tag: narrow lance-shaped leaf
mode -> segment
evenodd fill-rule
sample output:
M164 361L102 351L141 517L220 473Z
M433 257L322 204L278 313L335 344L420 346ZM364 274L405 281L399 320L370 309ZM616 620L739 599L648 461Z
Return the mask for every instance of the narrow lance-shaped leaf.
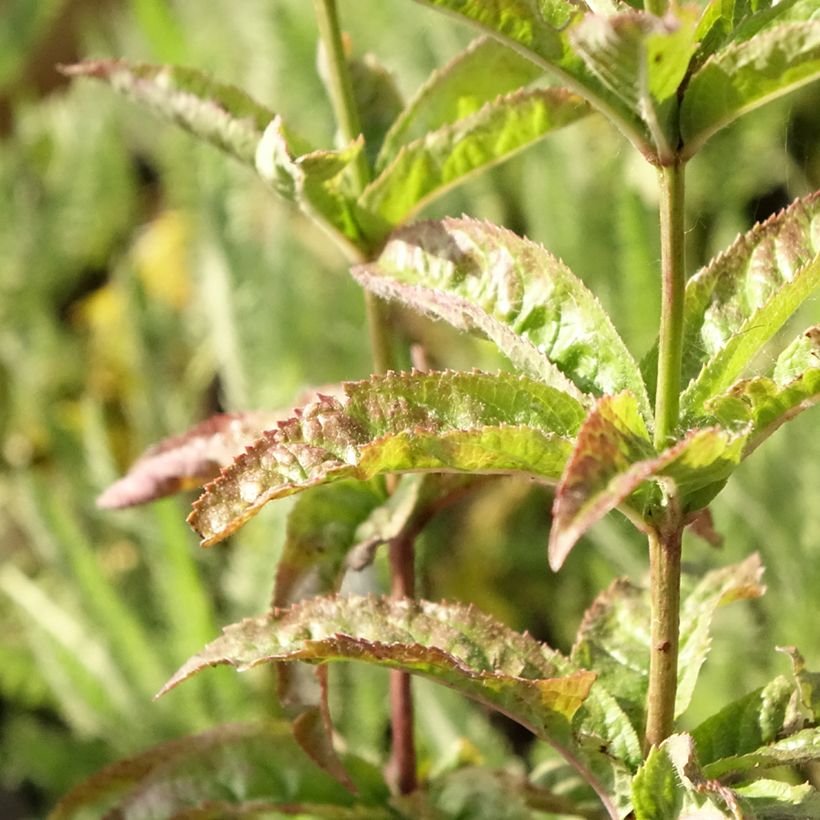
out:
M218 475L220 468L226 466L264 431L289 415L284 413L249 412L217 415L201 422L182 434L164 439L151 447L133 464L126 475L104 491L97 500L98 507L106 508L120 508L144 503L202 485Z
M589 112L589 107L581 98L562 89L522 90L487 103L478 112L429 133L402 147L396 156L367 187L358 201L360 221L371 238L380 239L415 211L472 173L497 163L542 138L549 133L575 121Z
M385 137L380 150L376 166L379 171L395 157L401 146L440 128L475 113L486 103L526 85L541 75L543 70L507 46L492 38L480 36L446 65L434 71L395 120Z
M527 374L581 398L582 393L601 395L631 390L638 399L642 415L652 418L643 380L631 356L599 302L566 266L542 247L497 226L464 218L420 223L395 231L375 263L352 268L353 276L368 289L385 298L396 299L462 329L477 331L489 337L512 362Z
M422 472L521 473L549 481L557 480L571 448L569 438L577 429L583 416L582 406L569 395L524 377L447 372L437 373L388 374L344 386L346 397L340 402L324 396L264 436L217 479L196 502L188 522L202 535L204 547L223 539L260 510L270 500L344 478L365 480L387 472Z
M137 102L147 106L158 114L178 124L198 137L219 147L246 163L253 165L257 146L264 130L276 114L257 102L237 87L217 82L204 73L194 69L172 66L159 66L115 60L99 60L62 67L63 73L73 77L93 77L106 81L116 90Z
M578 434L573 452L556 491L549 547L550 566L556 570L560 568L577 540L605 514L619 506L636 522L650 515L659 498L651 485L644 485L649 479L661 477L673 480L679 489L682 508L687 513L695 500L699 506L711 499L701 499L699 491L725 479L739 462L747 431L731 432L717 427L691 430L685 437L659 454L655 452L633 396L624 393L602 398L587 418Z
M710 136L743 114L771 100L820 77L820 28L815 21L784 24L761 32L750 39L730 44L713 55L691 78L682 97L680 120L685 156L690 157L698 151Z
M681 413L688 422L702 415L705 402L724 391L741 373L764 344L769 341L789 317L820 285L820 193L815 193L791 206L737 239L733 245L687 282L684 311L683 378L692 380L681 397Z
M495 708L522 723L541 738L563 744L571 743L570 721L586 697L595 675L576 669L558 653L526 635L518 634L471 607L411 600L348 596L314 599L261 618L249 619L225 628L223 635L186 663L163 688L162 694L208 666L228 664L242 670L267 662L303 660L319 663L336 660L357 660L425 675Z
M771 377L756 377L738 382L726 393L707 402L706 410L714 415L722 425L727 427L751 424L751 432L744 448L743 457L747 456L784 423L820 401L820 326L816 325L795 339L777 360Z

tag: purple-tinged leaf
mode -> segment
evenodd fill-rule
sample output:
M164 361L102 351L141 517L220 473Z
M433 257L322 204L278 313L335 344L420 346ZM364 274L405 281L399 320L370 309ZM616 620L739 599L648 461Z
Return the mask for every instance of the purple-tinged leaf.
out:
M167 438L148 449L131 467L125 477L116 482L101 494L96 503L102 508L121 508L149 502L188 489L198 487L218 475L220 469L228 464L267 429L289 415L284 412L276 413L251 412L216 415L196 425L185 433Z
M400 147L405 144L475 113L486 103L524 86L542 75L543 70L509 47L492 38L481 36L443 67L435 70L392 124L382 144L376 166L380 172L396 155Z
M685 437L659 454L655 452L633 396L627 393L602 398L585 421L578 434L572 456L567 465L556 492L549 546L549 565L555 570L560 568L577 540L599 519L620 505L636 522L650 513L658 498L651 486L641 486L651 479L661 477L674 481L680 492L682 509L687 513L693 501L700 501L699 491L726 478L739 462L747 431L735 433L717 427L691 430Z
M405 221L416 211L472 174L496 164L541 139L551 132L570 124L589 113L589 106L583 99L562 89L523 89L487 103L476 112L429 133L401 147L397 154L363 192L357 203L361 210L358 218L372 240L382 240L396 226Z
M462 329L476 331L490 338L511 361L527 374L580 398L585 393L601 395L631 390L638 399L643 417L652 419L645 387L635 362L597 299L569 269L542 247L497 226L465 218L420 223L395 231L375 262L353 268L352 273L361 284L381 297L395 299Z
M706 403L706 410L713 414L723 426L730 427L750 424L752 429L743 451L744 458L783 424L820 401L820 326L814 326L797 338L782 354L775 365L772 377L757 377L737 382L730 390Z
M221 726L201 734L174 740L152 748L136 756L110 765L84 781L61 800L50 815L50 820L90 820L102 817L140 818L185 816L185 811L195 811L208 801L225 801L230 807L228 815L250 801L270 802L276 806L303 803L331 803L340 807L351 806L354 799L348 791L314 765L290 737L290 727L284 723L238 724ZM362 780L358 790L373 792L375 786ZM383 786L375 785L376 790L384 794Z
M343 660L356 660L427 676L503 712L542 738L561 745L571 743L570 721L589 693L595 675L575 668L557 652L528 636L517 633L470 607L404 599L332 597L310 599L302 604L255 619L248 619L223 629L223 635L188 661L161 690L161 695L206 667L228 663L241 671L263 663L300 660L318 663Z
M552 482L558 478L570 451L570 440L584 415L580 404L568 395L536 381L507 374L445 373L391 373L344 386L345 397L340 401L323 396L262 437L214 482L196 502L189 520L207 547L231 534L271 500L345 478L366 480L388 472L414 472L521 473Z
M105 81L119 92L181 126L195 135L219 147L248 164L253 165L257 147L265 128L276 115L238 88L217 82L204 73L194 69L172 66L157 66L117 60L98 60L61 67L62 73L72 77L94 77Z
M820 191L800 200L738 238L733 245L687 282L684 311L683 379L692 379L681 397L681 413L689 423L703 416L705 403L727 389L749 364L754 355L769 341L791 315L820 286Z

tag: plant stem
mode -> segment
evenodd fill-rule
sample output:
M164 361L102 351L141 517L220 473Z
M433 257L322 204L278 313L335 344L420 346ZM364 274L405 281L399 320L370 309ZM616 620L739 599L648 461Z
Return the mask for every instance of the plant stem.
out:
M651 602L651 633L649 679L645 741L646 751L659 744L673 732L676 694L679 640L680 570L682 527L677 525L668 534L652 533L649 538Z
M337 125L344 142L349 143L359 138L362 132L343 44L335 0L315 0L315 7L320 36L325 48L328 68L328 85ZM410 674L394 670L390 674L391 728L392 745L388 776L399 793L406 794L417 788L417 766L414 739L414 711ZM379 374L395 368L394 352L388 312L385 304L370 292L365 291L365 303L374 369ZM393 597L414 597L414 554L413 537L400 537L390 542L389 549ZM364 151L360 151L353 168L353 183L358 193L365 189L371 178L371 171ZM394 482L388 480L388 490Z
M684 164L676 164L662 167L658 170L661 196L660 212L662 283L661 316L659 338L657 383L655 413L655 447L660 450L666 446L678 423L680 395L685 275L684 237Z

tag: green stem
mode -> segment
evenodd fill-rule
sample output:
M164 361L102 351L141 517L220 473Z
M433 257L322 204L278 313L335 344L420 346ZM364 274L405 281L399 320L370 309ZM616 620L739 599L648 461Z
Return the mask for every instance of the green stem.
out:
M645 746L646 750L658 745L674 731L674 714L677 686L677 674L679 643L680 570L682 526L675 526L666 535L654 531L649 538L651 602L651 630L650 659Z
M684 164L675 164L658 169L661 195L660 212L662 284L661 314L659 340L657 385L655 411L655 444L657 449L663 449L673 435L679 419L679 398L681 387L681 372L685 275L684 236Z

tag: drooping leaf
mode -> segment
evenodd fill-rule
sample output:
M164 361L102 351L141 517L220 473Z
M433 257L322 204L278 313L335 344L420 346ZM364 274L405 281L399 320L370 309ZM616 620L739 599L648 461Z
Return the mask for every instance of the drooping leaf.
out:
M631 390L637 398L644 418L651 418L646 390L637 367L599 302L563 264L543 248L496 226L464 218L422 223L396 230L374 263L353 268L352 275L366 287L384 298L397 299L465 330L476 330L489 337L525 373L579 397L579 391L599 395Z
M353 209L353 197L345 190L344 170L357 158L364 146L362 138L338 150L300 151L297 143L285 128L280 117L276 116L265 129L257 145L254 162L257 172L278 193L287 200L295 202L306 214L331 230L343 244L356 243L361 234Z
M126 475L104 491L97 500L98 506L104 508L120 508L144 503L199 486L218 475L220 468L229 464L266 429L273 427L278 421L287 417L287 413L250 412L216 415L194 426L183 434L167 438L149 448L131 467Z
M217 479L196 502L188 522L201 534L205 547L224 538L258 512L269 501L315 486L346 478L366 480L387 472L446 472L521 473L556 481L570 452L569 438L577 429L584 414L581 405L563 392L521 376L447 372L390 374L343 386L346 396L341 402L323 396L264 436Z
M470 607L410 600L350 597L314 598L290 608L228 626L222 635L184 665L161 690L161 695L206 667L228 663L241 671L266 662L301 660L319 663L336 660L357 660L425 675L499 710L528 727L541 738L560 744L570 743L570 721L586 697L595 675L576 669L558 653L526 635L515 632Z
M201 734L174 740L107 767L80 784L61 800L50 816L50 820L95 820L103 816L140 817L171 817L188 809L194 809L208 800L223 800L234 805L256 799L281 804L306 802L331 803L343 807L353 805L353 797L329 776L319 770L294 742L288 725L260 721L253 724L237 724L221 726ZM363 793L385 793L373 774L368 772L368 779L360 783Z
M737 239L733 245L690 279L687 285L684 312L683 378L692 380L680 398L683 418L690 420L702 414L705 402L728 388L748 364L753 356L775 333L804 300L812 294L820 283L820 192L794 203L788 208Z
M264 130L275 116L273 112L255 101L239 88L217 82L204 73L194 69L172 66L157 66L118 60L98 60L61 67L64 74L74 77L94 77L105 81L119 92L181 126L203 140L214 144L248 164L253 165L257 147Z
M581 17L584 7L569 0L549 0L545 2L530 0L479 2L472 0L418 0L423 4L446 11L483 29L531 59L558 79L560 83L584 97L595 107L609 117L640 151L648 156L654 154L648 134L637 112L628 106L621 97L611 91L570 46L567 33Z
M788 23L762 31L749 39L730 44L713 55L692 76L683 95L680 112L680 124L686 158L694 155L713 134L747 112L820 77L820 26L811 21Z
M743 457L747 456L784 423L820 401L820 326L815 326L799 336L781 355L774 366L773 377L757 377L739 381L728 391L706 403L706 410L714 415L722 425L728 427L751 424L751 432L744 448Z
M613 16L589 15L569 31L570 42L596 77L632 111L639 112L652 136L659 158L663 161L670 161L678 147L679 137L677 129L678 91L696 47L694 15L682 9L675 17L660 18L641 13L631 12Z
M489 37L479 37L446 65L434 71L395 120L386 135L375 166L380 172L396 155L400 147L442 127L474 114L486 103L528 84L543 73L542 69L510 48Z
M401 147L397 154L365 190L357 202L361 209L359 219L372 239L379 240L429 201L474 172L497 163L540 139L549 133L575 121L589 112L588 106L581 98L562 89L521 90L487 103L475 113L429 133Z
M572 457L568 462L556 492L549 546L549 565L555 570L560 568L577 540L595 523L619 505L634 521L649 516L660 499L655 487L646 483L655 476L673 480L680 492L682 510L687 512L712 500L702 496L702 491L726 478L739 463L746 432L734 433L717 427L691 430L686 436L659 454L654 450L634 397L628 393L603 397L586 419L576 439Z

